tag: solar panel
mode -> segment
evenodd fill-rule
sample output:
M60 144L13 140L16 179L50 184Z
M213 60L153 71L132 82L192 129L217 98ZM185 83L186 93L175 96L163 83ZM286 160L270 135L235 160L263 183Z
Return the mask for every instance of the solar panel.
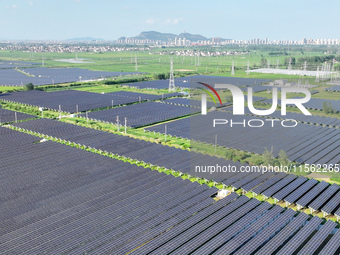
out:
M276 235L259 250L255 253L258 255L267 254L272 254L278 249L292 236L299 230L308 219L309 217L308 215L302 212L296 217L286 226Z
M280 181L267 189L266 190L262 192L262 196L263 195L267 197L270 197L278 191L280 190L287 185L292 182L298 177L292 174L290 174L288 175Z
M235 193L230 193L232 194L214 204L198 212L194 215L191 215L186 221L181 222L177 220L171 224L176 224L170 231L164 232L169 229L165 228L162 232L150 232L146 233L139 237L139 240L137 240L137 244L140 243L140 245L144 244L147 240L151 240L147 244L140 247L134 251L131 252L131 254L147 254L162 246L164 244L184 231L202 220L211 214L222 208L226 205L235 200L239 196ZM126 247L128 251L134 250ZM164 233L160 235L163 231Z
M333 213L338 207L340 204L340 192L336 193L334 197L329 201L328 201L326 205L324 205L321 209L322 212L329 214Z
M340 233L339 228L336 232L323 248L319 254L320 255L324 255L335 254L338 249L339 249L340 245Z
M326 222L308 242L299 252L298 254L300 255L309 254L313 254L320 246L323 242L335 228L337 224L334 222L329 220L329 221Z
M250 191L257 186L262 183L266 181L272 177L277 173L275 172L267 172L269 173L261 174L259 177L252 181L246 184L241 187L245 192L249 192Z
M242 217L249 213L253 209L261 203L257 200L253 199L241 206L233 212L231 214L227 215L219 221L214 224L207 229L203 231L199 234L193 237L187 242L177 249L173 251L173 254L177 254L181 255L184 254L188 254L195 250L195 249L203 244L208 240L212 238L218 233L234 223ZM191 233L195 234L193 230ZM200 231L203 229L201 227Z
M38 116L13 111L1 108L0 109L0 124L7 123L8 123L25 120L36 118Z
M310 191L297 201L296 204L302 208L306 207L312 201L322 193L329 185L329 183L323 181L319 183Z
M314 179L310 179L306 182L296 190L285 198L284 201L289 203L292 204L296 202L299 198L305 194L316 185L318 184L318 181Z
M226 229L210 240L201 246L195 251L192 254L198 255L203 254L209 254L238 234L247 227L254 222L270 209L273 206L267 202L263 202L253 210L249 212L243 217L234 224ZM208 239L203 239L206 241Z
M286 186L278 192L273 195L273 198L277 199L278 201L282 200L288 195L293 192L294 193L296 189L308 180L308 179L304 177L300 177L296 179L288 185Z
M309 205L309 209L310 208L314 210L319 210L327 201L331 199L331 198L340 188L337 184L334 184L329 187Z
M288 175L285 173L280 172L273 177L263 183L251 191L254 193L258 195L262 193L262 192L270 187L281 180Z
M79 68L41 68L31 68L18 70L12 69L0 69L0 84L10 86L21 86L21 84L32 83L36 86L51 84L55 84L62 83L82 81L97 79L105 77L111 77L124 75L137 74L141 74L137 72L111 72L95 71Z
M125 117L127 119L127 126L134 127L144 126L147 125L179 117L191 114L199 111L199 108L194 108L183 106L174 105L158 103L154 102L146 102L146 103L130 105L123 107L114 108L100 111L96 111L88 113L88 117L92 119L113 123L115 123L118 115L122 124ZM82 114L81 117L86 117L86 114Z
M262 231L254 237L236 252L235 255L251 254L257 250L265 243L274 235L282 229L293 217L296 213L293 209L288 209L281 215L271 223Z
M317 228L321 223L322 219L318 217L313 217L310 221L287 242L276 254L279 255L290 255L294 253L299 247L301 244L305 242L308 238Z
M225 217L228 217L230 213L231 213L249 201L250 200L246 196L242 196L236 200L220 210L216 213L205 219L185 232L183 232L178 236L170 240L165 244L160 247L150 254L167 254L174 250L181 245L188 241L196 235L219 220Z
M283 210L283 208L277 205L270 210L256 221L239 234L232 239L226 243L216 251L216 254L229 254L235 251L245 243L248 241L260 231L269 224L276 218L280 216L280 214Z

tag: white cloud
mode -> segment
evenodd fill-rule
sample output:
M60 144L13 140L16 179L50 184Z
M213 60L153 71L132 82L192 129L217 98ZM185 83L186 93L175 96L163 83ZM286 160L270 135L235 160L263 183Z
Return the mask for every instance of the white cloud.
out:
M154 24L155 22L155 20L151 18L148 19L144 22L147 24Z
M164 22L167 24L171 24L176 25L182 21L183 21L183 18L175 18L173 19L168 19Z

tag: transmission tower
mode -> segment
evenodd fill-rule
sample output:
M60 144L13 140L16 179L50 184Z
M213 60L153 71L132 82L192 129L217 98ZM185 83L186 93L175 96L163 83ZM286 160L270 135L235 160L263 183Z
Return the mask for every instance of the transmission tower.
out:
M279 69L279 59L277 59L276 69Z
M308 70L307 69L307 61L304 61L304 71Z
M319 65L317 68L316 78L315 82L319 82L320 77L319 70Z
M174 74L173 73L173 58L171 58L170 66L170 70L169 85L169 92L174 92L175 90Z
M137 61L138 63L137 59L137 56L135 52L135 71L139 70L138 69L138 66Z
M270 69L270 66L271 64L269 59L267 63L268 69Z
M289 60L288 70L291 70L292 68L292 59L290 57Z
M232 66L231 75L235 75L235 70L234 63L234 59L232 62Z
M249 75L250 74L249 70L250 72L250 66L249 61L248 59L247 64L246 74Z

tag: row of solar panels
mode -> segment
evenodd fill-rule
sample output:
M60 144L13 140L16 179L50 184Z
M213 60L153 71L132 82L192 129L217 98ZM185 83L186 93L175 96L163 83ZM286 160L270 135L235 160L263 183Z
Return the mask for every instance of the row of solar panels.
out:
M6 153L1 155L3 177L6 181L2 189L0 233L2 241L0 245L2 251L11 254L38 254L42 253L55 254L105 253L124 254L130 252L134 254L164 254L168 253L183 254L254 254L270 254L274 252L278 254L312 254L321 250L321 254L336 254L339 250L340 231L336 227L336 223L328 221L323 224L321 219L280 207L232 193L227 197L216 202L210 197L218 190L155 172L68 146L51 142L35 143L36 137L6 129L0 128L0 149Z
M7 123L20 121L30 119L36 118L36 116L19 112L17 112L1 108L0 109L0 124L3 123Z
M0 69L10 69L26 67L34 67L36 65L40 65L40 63L29 62L17 61L0 61Z
M93 120L106 122L113 123L117 123L117 119L119 119L119 123L124 125L125 117L127 120L127 126L132 127L137 127L144 126L184 116L195 113L201 111L197 108L190 108L190 107L171 104L163 104L155 102L148 102L140 104L128 105L127 106L98 111L91 112L87 114L78 115L85 118L87 116Z
M265 149L273 149L274 156L278 155L280 150L284 150L292 161L303 162L310 164L336 164L340 162L338 146L340 146L340 136L338 129L320 126L309 125L300 123L295 127L285 127L281 125L282 120L269 119L262 117L246 116L238 116L234 115L230 112L214 111L204 115L197 115L155 126L145 129L151 132L165 133L165 124L167 127L167 133L174 136L186 138L211 144L217 143L218 145L259 154L263 153ZM283 125L290 126L296 125L292 122L284 121ZM215 120L218 120L213 129L212 127ZM263 124L263 127L250 127L253 126L259 126Z
M0 94L0 100L19 103L38 107L42 107L51 110L67 112L71 113L80 112L88 111L94 109L130 104L149 100L164 99L166 98L181 95L178 93L174 93L154 95L122 91L104 94L73 90L58 91L52 92L48 92L33 90L32 91L18 92L4 94Z
M231 77L209 76L199 75L194 76L184 77L175 78L175 86L179 88L191 88L195 89L199 87L205 87L198 82L202 82L212 86L215 84L232 84L239 87L246 86L253 86L254 92L263 91L268 89L268 87L262 86L257 85L263 83L270 81L265 79L255 79L245 78ZM155 81L148 81L136 83L126 84L127 86L136 87L143 89L149 89L147 88L156 89L167 89L169 86L169 80L157 80Z
M286 115L281 115L281 111L276 111L266 117L278 119L293 119L299 122L305 123L308 124L320 125L332 127L340 127L340 119L338 118L327 117L314 115L310 116L311 115L305 115L302 113L286 112ZM248 108L245 108L245 114L255 115L251 112L250 112ZM265 109L258 107L256 107L256 109L261 110L265 110ZM232 108L229 108L224 111L232 111ZM257 116L262 116L263 118L262 114Z
M222 182L225 186L230 186L236 189L241 189L246 192L252 192L256 194L261 194L267 197L272 197L278 200L283 200L290 204L294 203L303 208L307 206L314 210L321 210L329 214L333 213L338 209L340 202L338 195L331 199L335 192L330 195L327 191L328 183L324 182L319 183L315 180L297 176L293 174L270 172L264 174L261 172L241 172L240 167L245 165L238 162L229 161L219 158L160 145L100 131L90 129L48 119L40 119L14 124L15 126L65 140L110 152L155 165L162 166L179 171L218 182ZM231 165L236 167L238 171L232 172L217 172L213 174L196 172L196 166L210 166L217 165L224 166ZM328 188L332 189L339 186L334 185Z
M329 88L326 88L325 91L336 92L340 92L340 85L336 85Z
M125 75L129 75L140 74L137 72L110 72L94 71L85 69L77 68L30 68L18 70L14 69L0 69L0 85L5 86L21 86L27 83L32 83L36 86L46 85L51 84L74 82L97 79L107 77L112 77Z
M312 98L307 102L302 105L308 109L317 110L323 110L324 106L324 103L326 103L330 104L335 111L338 112L340 111L340 100L330 100L316 98ZM272 104L272 99L268 99L268 100L263 101L263 103L270 104ZM281 105L281 100L278 100L278 105ZM289 105L287 106L295 107L297 106Z

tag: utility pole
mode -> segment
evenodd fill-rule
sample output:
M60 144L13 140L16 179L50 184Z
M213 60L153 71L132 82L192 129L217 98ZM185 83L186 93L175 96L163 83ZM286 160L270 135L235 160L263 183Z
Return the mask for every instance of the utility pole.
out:
M235 75L235 71L234 60L232 62L232 66L231 75Z
M119 118L119 117L118 115L116 121L117 121L118 133L120 131Z
M175 92L175 84L174 80L173 67L173 58L171 58L170 66L170 70L169 85L169 92Z

